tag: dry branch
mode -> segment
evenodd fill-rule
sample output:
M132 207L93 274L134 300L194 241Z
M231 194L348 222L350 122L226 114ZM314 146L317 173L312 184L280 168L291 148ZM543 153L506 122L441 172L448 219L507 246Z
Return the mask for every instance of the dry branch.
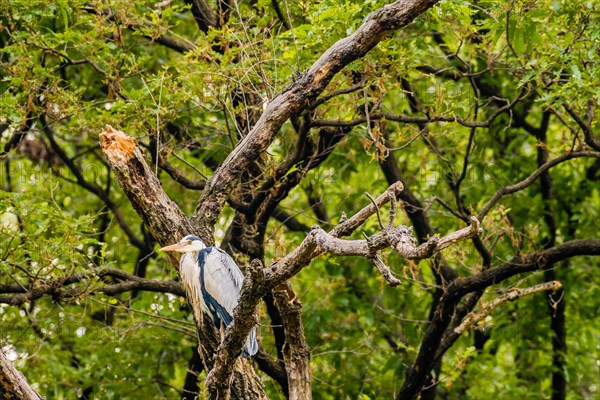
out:
M549 291L547 290L555 291L561 288L562 284L558 281L550 281L552 282L547 282L526 288L520 288L512 289L495 299L490 303L482 307L480 311L476 313L469 313L464 319L459 326L454 329L455 333L459 335L471 327L483 320L495 310L500 305L506 302L515 300L522 297L543 291Z
M134 139L122 132L114 129L108 125L100 135L100 145L108 160L119 184L153 236L162 245L166 245L194 231L186 217L176 204L166 195L160 182L148 166L141 151ZM201 237L207 243L213 243L212 238Z
M300 245L285 257L263 270L264 276L247 275L240 296L239 303L234 312L233 322L227 327L224 340L217 352L213 369L207 377L207 386L213 397L228 396L226 384L229 380L231 375L231 365L237 357L247 335L254 323L253 317L257 305L263 296L271 289L285 282L290 278L300 272L302 268L310 263L312 259L325 251L325 249L320 248L316 238L318 229L313 229L307 236ZM393 185L383 194L376 199L374 204L369 204L351 218L345 220L327 234L334 237L342 235L349 235L372 215L391 198L395 198L403 188L402 184L398 183Z

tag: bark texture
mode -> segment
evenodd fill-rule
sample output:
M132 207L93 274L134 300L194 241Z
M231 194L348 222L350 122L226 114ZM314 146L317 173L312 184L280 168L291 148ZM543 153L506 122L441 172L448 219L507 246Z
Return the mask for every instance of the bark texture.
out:
M34 390L31 387L22 373L18 371L8 359L2 350L0 348L0 398L8 400L42 400L41 396Z
M282 318L285 331L285 342L283 348L283 353L288 379L289 394L288 397L291 400L308 400L312 399L311 386L310 350L307 344L302 325L302 320L301 316L302 304L287 282L274 289L275 300L281 313Z

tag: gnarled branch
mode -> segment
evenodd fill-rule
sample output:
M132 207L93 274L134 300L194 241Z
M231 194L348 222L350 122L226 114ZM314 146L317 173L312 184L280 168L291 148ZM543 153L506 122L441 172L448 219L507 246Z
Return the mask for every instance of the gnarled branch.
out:
M377 258L379 250L391 246L390 237L403 243L416 242L410 230L403 226L395 228L391 224L381 232L366 240L343 240L338 237L348 235L365 222L367 218L376 213L382 205L395 198L404 187L399 181L351 218L346 219L328 233L317 227L313 228L300 245L286 256L260 272L256 272L256 263L251 275L247 275L240 296L238 305L234 311L234 320L225 331L225 339L218 350L214 367L207 378L208 389L217 397L228 395L226 386L231 376L231 367L248 333L253 325L253 315L257 304L268 290L286 281L298 273L316 257L325 252L337 255L360 255L370 259ZM445 247L461 238L465 239L479 233L479 223L473 218L473 225L433 242L428 251L432 254L439 246L440 241ZM387 277L389 283L397 286L397 280ZM389 270L378 266L385 276Z

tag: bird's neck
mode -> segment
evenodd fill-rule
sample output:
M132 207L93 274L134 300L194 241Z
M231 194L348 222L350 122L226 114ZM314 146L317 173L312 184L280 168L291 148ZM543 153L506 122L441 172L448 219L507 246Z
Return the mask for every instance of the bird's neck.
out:
M200 272L196 261L198 257L198 252L191 252L183 254L183 255L180 261L180 274L182 282L186 289L188 293L192 294L194 298L189 300L196 301L201 298L201 293L199 293Z

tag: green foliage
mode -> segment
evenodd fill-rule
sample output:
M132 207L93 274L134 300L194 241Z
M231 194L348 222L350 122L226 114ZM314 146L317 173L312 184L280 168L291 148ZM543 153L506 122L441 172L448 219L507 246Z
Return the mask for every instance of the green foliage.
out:
M154 1L1 1L0 12L0 124L8 126L0 140L1 149L30 121L34 122L19 148L4 155L0 183L0 285L41 285L85 273L87 278L69 287L79 294L68 298L46 296L16 305L0 304L0 345L44 397L62 400L89 390L95 398L179 398L195 342L194 325L186 305L177 296L144 292L107 295L90 289L118 281L94 274L107 266L133 275L147 261L146 279L176 279L167 259L156 255L140 220L113 178L98 148L98 134L108 123L135 137L147 150L154 169L157 151L163 151L169 162L192 180L209 176L258 119L263 107L307 68L331 45L350 34L384 1L279 2L293 30L285 30L270 1L236 2L225 25L201 33L185 2L174 2L159 10ZM435 199L456 208L456 199L447 182L461 176L471 129L451 120L494 121L474 132L473 147L461 186L461 200L468 214L476 214L499 188L522 180L535 171L538 148L547 147L550 159L583 145L583 135L565 107L584 118L600 106L600 4L594 0L511 1L443 2L336 75L324 96L362 82L363 88L331 98L311 113L310 120L351 121L364 115L365 105L396 116L445 117L451 121L428 123L426 135L422 126L385 119L354 126L319 167L310 171L280 206L306 225L327 224L311 211L310 189L319 195L333 224L368 204L365 192L378 195L389 186L379 162L391 152L396 157L407 184L423 204L434 230L444 235L465 226ZM320 257L291 281L303 305L303 319L312 357L314 399L388 399L396 395L418 351L428 320L437 283L429 261L409 262L388 251L382 256L405 285L393 289L384 284L376 269L363 258ZM449 399L539 399L551 397L552 335L546 297L542 294L500 306L481 326L490 337L482 348L475 348L473 331L464 334L445 356L438 378L439 390ZM598 236L600 194L597 161L579 157L550 169L554 199L545 203L538 183L501 200L483 222L482 242L492 250L492 266L541 248L550 234L544 219L549 203L556 219L556 242ZM597 258L577 258L556 266L566 302L568 399L590 399L599 396L597 355L600 284ZM264 245L267 262L282 257L298 245L305 234L286 231L281 222L270 219ZM262 160L262 172L269 175L296 147L296 121L284 125ZM442 252L445 259L463 277L483 269L481 257L469 242ZM201 192L187 189L156 168L166 191L188 215L193 211ZM512 287L542 282L540 273L489 288L482 300L485 304ZM260 309L262 343L268 353L276 354L267 314ZM540 127L545 112L551 112L546 145L523 127ZM222 240L236 211L227 207L216 229L217 240ZM194 48L182 54L160 43L164 34ZM353 237L358 239L381 230L373 217ZM279 387L261 374L271 398L284 398ZM421 103L414 109L402 80L410 82ZM82 176L58 158L51 137ZM497 109L521 96L513 111L496 116ZM132 245L132 235L151 247L148 252ZM298 162L284 176L305 173ZM400 211L397 222L411 225L406 213ZM117 214L96 193L106 193ZM307 135L317 142L320 130L313 128ZM598 117L589 123L598 138Z

